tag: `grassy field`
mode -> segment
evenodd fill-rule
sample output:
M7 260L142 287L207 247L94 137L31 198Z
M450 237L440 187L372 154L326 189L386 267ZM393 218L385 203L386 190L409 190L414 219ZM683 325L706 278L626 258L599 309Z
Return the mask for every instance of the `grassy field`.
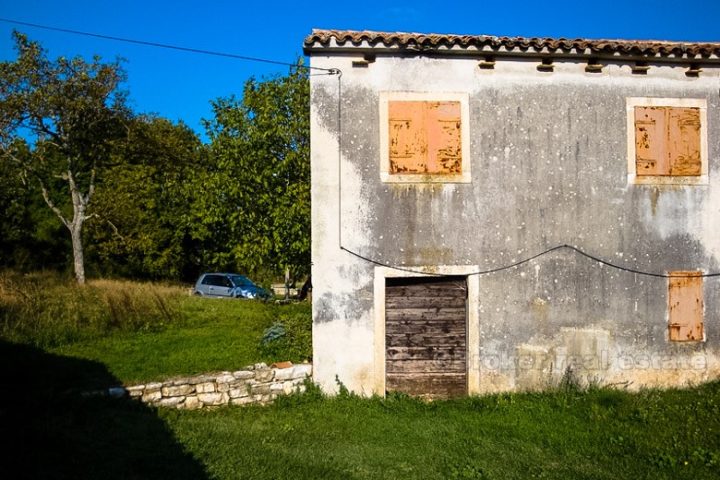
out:
M53 274L42 273L25 276L6 273L0 276L0 339L33 346L53 354L100 362L106 366L111 375L126 384L218 370L237 369L252 363L289 360L299 362L308 359L311 354L309 303L282 305L252 301L197 298L188 294L188 288L175 285L108 280L94 280L81 289ZM261 342L264 332L278 321L284 325L287 335L267 344Z
M705 479L720 478L720 381L684 390L630 392L596 388L583 391L571 385L546 393L509 394L427 403L402 396L364 399L345 393L328 399L312 387L306 395L282 398L270 407L229 407L203 411L158 410L129 400L82 395L87 389L211 370L231 369L262 360L299 359L309 354L309 306L191 298L178 286L99 280L80 290L50 276L5 274L0 279L0 433L9 445L0 450L0 465L16 479L240 479L382 479L386 478L419 479ZM279 337L265 344L263 338Z

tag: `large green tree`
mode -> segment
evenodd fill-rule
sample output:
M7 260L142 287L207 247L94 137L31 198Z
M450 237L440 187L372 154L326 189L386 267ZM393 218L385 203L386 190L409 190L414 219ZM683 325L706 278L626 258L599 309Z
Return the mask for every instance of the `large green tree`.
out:
M96 56L90 62L78 57L70 59L61 57L51 61L39 44L30 40L23 34L14 32L17 60L0 62L0 153L4 161L12 161L29 181L35 182L45 203L67 229L70 235L73 253L73 264L76 278L79 284L85 283L85 268L83 248L83 225L92 216L89 210L102 168L110 160L119 142L125 141L128 134L128 120L131 115L120 87L126 76L118 62L104 63Z
M102 217L89 223L89 250L107 272L136 277L189 279L197 275L200 261L200 237L191 214L208 168L203 146L194 132L182 123L175 124L166 119L149 116L139 116L132 121L127 145L116 153L118 161L106 169L95 196L94 208L102 213Z
M213 103L214 119L207 124L210 140L210 152L216 164L216 170L205 185L212 197L204 209L205 218L198 220L210 229L216 224L228 239L227 247L216 250L215 261L219 264L232 263L236 268L251 271L265 270L278 272L288 269L294 278L308 272L310 263L310 176L309 153L309 84L306 68L297 67L287 75L259 81L252 79L245 83L242 99L230 98L220 99Z

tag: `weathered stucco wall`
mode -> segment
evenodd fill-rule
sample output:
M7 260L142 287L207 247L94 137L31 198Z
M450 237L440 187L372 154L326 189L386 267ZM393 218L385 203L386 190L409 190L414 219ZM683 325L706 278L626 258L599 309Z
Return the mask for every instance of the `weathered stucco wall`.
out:
M352 57L314 55L312 66L342 69L342 76L311 76L314 324L314 379L330 392L336 388L336 377L350 389L367 394L378 393L382 341L373 332L382 315L375 311L374 265L343 250L340 246L388 266L421 267L474 265L482 271L508 265L555 246L569 244L605 260L634 269L662 273L677 270L720 271L720 76L717 69L707 68L697 79L685 76L686 67L652 66L647 75L632 74L627 64L608 65L601 73L585 73L583 63L556 60L554 73L537 72L537 61L500 59L493 70L478 69L477 59L380 56L366 68L352 67ZM720 278L704 279L705 342L673 343L668 341L667 279L645 276L607 267L564 248L519 267L477 277L479 339L470 349L470 360L479 364L478 392L542 387L560 379L570 364L580 380L639 385L673 385L720 377ZM469 94L472 182L465 184L391 184L380 182L379 94L383 92L457 92ZM709 184L686 186L628 185L627 123L626 102L627 97L695 98L707 100Z

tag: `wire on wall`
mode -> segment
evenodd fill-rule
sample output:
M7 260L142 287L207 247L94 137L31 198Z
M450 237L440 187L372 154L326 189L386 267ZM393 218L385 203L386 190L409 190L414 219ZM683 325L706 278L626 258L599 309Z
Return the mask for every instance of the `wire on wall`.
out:
M625 272L646 276L661 278L687 278L691 277L696 278L720 277L720 272L694 274L675 274L651 272L641 270L622 266L602 259L586 252L577 247L566 244L562 244L550 248L532 256L510 264L490 269L476 271L463 274L466 275L484 275L496 273L514 268L530 262L538 258L559 250L568 249L586 258L597 262L603 265ZM423 267L412 268L396 266L381 262L365 256L351 250L341 245L340 249L360 259L373 264L395 270L424 275L441 277L454 275L426 272L419 269Z

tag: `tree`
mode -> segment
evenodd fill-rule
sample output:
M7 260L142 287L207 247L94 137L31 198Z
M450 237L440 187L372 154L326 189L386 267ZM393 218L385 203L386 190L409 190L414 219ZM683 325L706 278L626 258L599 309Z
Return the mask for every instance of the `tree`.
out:
M115 273L137 277L185 279L198 278L199 247L194 235L195 227L190 220L190 214L207 167L203 147L195 133L182 122L175 124L166 119L149 116L139 116L132 120L128 143L117 152L118 161L104 171L103 182L96 190L94 208L102 213L102 220L88 223L89 253L103 262L104 267Z
M23 34L14 31L15 48L18 55L15 61L0 62L0 153L5 160L13 161L37 184L44 201L69 231L72 243L74 271L78 284L85 283L85 271L82 234L85 221L91 217L89 210L100 170L110 159L115 145L127 137L127 119L131 116L125 102L125 95L119 88L126 77L118 62L104 64L98 56L88 62L79 57L71 59L60 57L52 62L38 43L31 41ZM26 142L17 142L19 138L24 138ZM24 143L27 149L19 148Z
M208 219L225 220L231 242L228 249L217 252L219 261L232 260L236 267L248 270L271 269L276 271L288 269L294 278L308 272L310 263L310 176L309 153L309 83L306 68L293 68L287 76L273 78L259 82L251 78L245 85L242 100L231 98L217 100L213 103L214 119L206 125L211 139L210 151L218 169L209 185L220 195L210 211L221 212L209 215Z

